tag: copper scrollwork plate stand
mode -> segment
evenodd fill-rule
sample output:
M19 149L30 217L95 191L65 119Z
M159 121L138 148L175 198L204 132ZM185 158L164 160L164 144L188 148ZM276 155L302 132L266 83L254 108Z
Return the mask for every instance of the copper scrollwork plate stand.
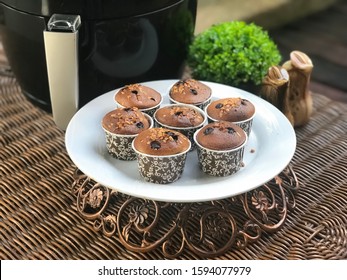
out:
M77 198L77 211L83 218L92 222L95 230L101 231L106 237L117 236L126 249L136 252L144 253L160 248L166 258L176 258L187 249L202 257L212 257L220 255L234 248L244 248L250 243L257 241L264 232L269 233L275 232L281 228L287 218L288 212L295 208L295 194L299 188L299 182L290 164L286 169L269 182L249 192L225 199L207 202L189 203L168 203L133 197L121 193L97 183L76 169L72 189Z

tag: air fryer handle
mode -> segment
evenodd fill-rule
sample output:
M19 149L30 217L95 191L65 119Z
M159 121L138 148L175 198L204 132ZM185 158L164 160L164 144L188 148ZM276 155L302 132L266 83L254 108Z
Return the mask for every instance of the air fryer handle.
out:
M49 86L53 118L58 127L65 130L70 120L78 109L79 92L78 65L78 30L81 23L80 16L76 15L67 15L53 14L47 25L47 30L44 31L44 40L46 59Z

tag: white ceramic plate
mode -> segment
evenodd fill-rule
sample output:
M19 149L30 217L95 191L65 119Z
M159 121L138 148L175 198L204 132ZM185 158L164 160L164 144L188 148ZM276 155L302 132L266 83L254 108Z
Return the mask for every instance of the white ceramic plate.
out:
M293 128L285 116L271 104L252 94L239 89L224 85L210 82L203 82L212 88L213 99L228 97L242 97L250 100L256 106L256 113L253 123L253 128L244 152L244 166L237 173L227 177L213 177L204 174L198 167L196 151L190 152L187 158L185 169L181 178L176 182L164 185L145 182L139 175L136 161L123 161L115 159L108 154L105 143L104 133L101 126L101 121L104 115L115 108L113 97L116 91L112 91L98 97L87 104L76 113L67 127L65 140L67 151L72 160L81 171L103 185L133 196L168 202L195 202L221 199L237 195L251 190L267 182L277 175L288 165L294 154L296 146L296 136ZM163 104L168 103L168 90L176 80L163 80L141 83L159 91L164 97Z

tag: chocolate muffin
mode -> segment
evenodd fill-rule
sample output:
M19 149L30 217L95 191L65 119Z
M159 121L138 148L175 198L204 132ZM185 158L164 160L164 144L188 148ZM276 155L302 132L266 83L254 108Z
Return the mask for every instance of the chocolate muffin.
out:
M236 122L244 121L252 118L255 113L255 108L253 104L248 100L244 99L237 97L239 98L225 98L213 101L207 106L206 110L207 116L214 121L219 120L227 121Z
M247 136L243 129L233 123L224 121L210 123L199 130L193 135L197 145L197 151L199 167L205 173L212 176L228 176L237 172L242 166L245 143L247 143Z
M199 144L205 148L213 150L221 151L234 149L244 144L247 138L245 132L238 126L230 122L222 121L214 122L207 125L200 129L196 136L196 140Z
M153 117L157 126L169 129L172 129L181 133L187 137L191 142L191 151L195 149L196 147L195 143L193 138L195 131L202 127L206 122L207 118L205 112L196 106L184 104L170 104L172 105L167 105L157 110Z
M140 133L135 139L132 144L133 149L137 154L138 169L141 176L148 182L160 184L166 184L174 182L180 178L183 173L188 151L190 150L191 144L188 138L187 138L182 134L176 131L162 128L151 128Z
M137 108L133 107L134 108L118 108L112 111L107 113L103 118L102 123L102 127L109 132L115 134L128 135L132 135L137 134L146 129L150 128L150 123L147 117Z
M149 87L139 84L132 84L124 87L117 92L114 97L116 102L122 107L136 107L140 109L140 110L152 108L158 106L162 101L162 97L160 93L153 89Z
M146 114L141 112L138 108L134 107L135 108L118 108L108 113L103 117L102 122L102 127L105 133L106 146L109 154L118 159L123 160L136 160L136 154L132 147L132 143L134 139L140 132L149 128L153 126L153 122L150 116Z
M176 131L168 129L162 128L151 128L140 133L135 139L133 145L135 149L139 152L147 155L160 156L172 155L179 154L186 151L190 149L190 143L189 139L182 134Z
M169 93L169 97L172 103L180 103L189 104L193 105L198 106L203 109L206 105L210 102L212 94L211 88L203 83L193 79L188 79L184 80L181 80L175 83L171 88Z
M199 111L195 106L183 105L168 105L157 110L154 116L155 120L161 124L172 127L181 127L185 128L190 127L195 127L201 125L205 120L204 113Z

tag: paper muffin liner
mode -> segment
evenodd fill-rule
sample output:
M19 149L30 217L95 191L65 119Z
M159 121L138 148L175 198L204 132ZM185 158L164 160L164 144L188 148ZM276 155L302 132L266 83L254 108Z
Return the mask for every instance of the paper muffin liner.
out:
M206 101L202 102L193 104L189 103L179 102L171 98L170 94L169 96L169 99L171 104L179 104L190 105L195 106L201 109L201 110L205 110L206 107L210 104L212 99L212 94Z
M180 127L170 126L158 121L155 114L153 115L154 125L156 127L161 127L177 131L181 133L187 137L190 141L191 143L191 147L189 151L192 151L196 149L196 145L194 139L194 133L199 129L204 126L207 122L207 117L204 111L201 109L195 106L186 104L170 104L172 105L167 105L164 107L179 106L183 106L190 107L197 111L202 115L204 119L203 121L200 125L193 127Z
M133 144L132 145L137 154L138 168L140 174L144 179L145 181L158 184L168 184L177 181L181 176L184 170L187 154L190 148L190 147L185 151L181 153L173 155L157 156L149 155L136 151Z
M137 156L135 152L132 147L132 143L135 138L138 134L130 135L125 135L112 133L107 130L103 128L105 133L106 146L109 154L115 158L122 160L130 161L132 160L136 160ZM146 118L149 120L151 129L153 126L153 119L147 114L145 114Z
M243 129L246 133L249 138L252 128L252 127L254 116L253 117L247 120L239 122L233 122L237 125Z
M200 169L205 173L212 176L216 176L220 177L227 176L231 175L239 171L243 163L244 148L247 142L248 136L242 145L234 149L219 151L206 148L200 145L196 140L197 131L194 135L194 139L196 143L197 149L198 161Z
M134 139L137 135L118 135L105 131L106 139L106 146L109 153L109 154L118 159L123 160L131 161L136 159L136 154L134 150L132 149L131 144Z

